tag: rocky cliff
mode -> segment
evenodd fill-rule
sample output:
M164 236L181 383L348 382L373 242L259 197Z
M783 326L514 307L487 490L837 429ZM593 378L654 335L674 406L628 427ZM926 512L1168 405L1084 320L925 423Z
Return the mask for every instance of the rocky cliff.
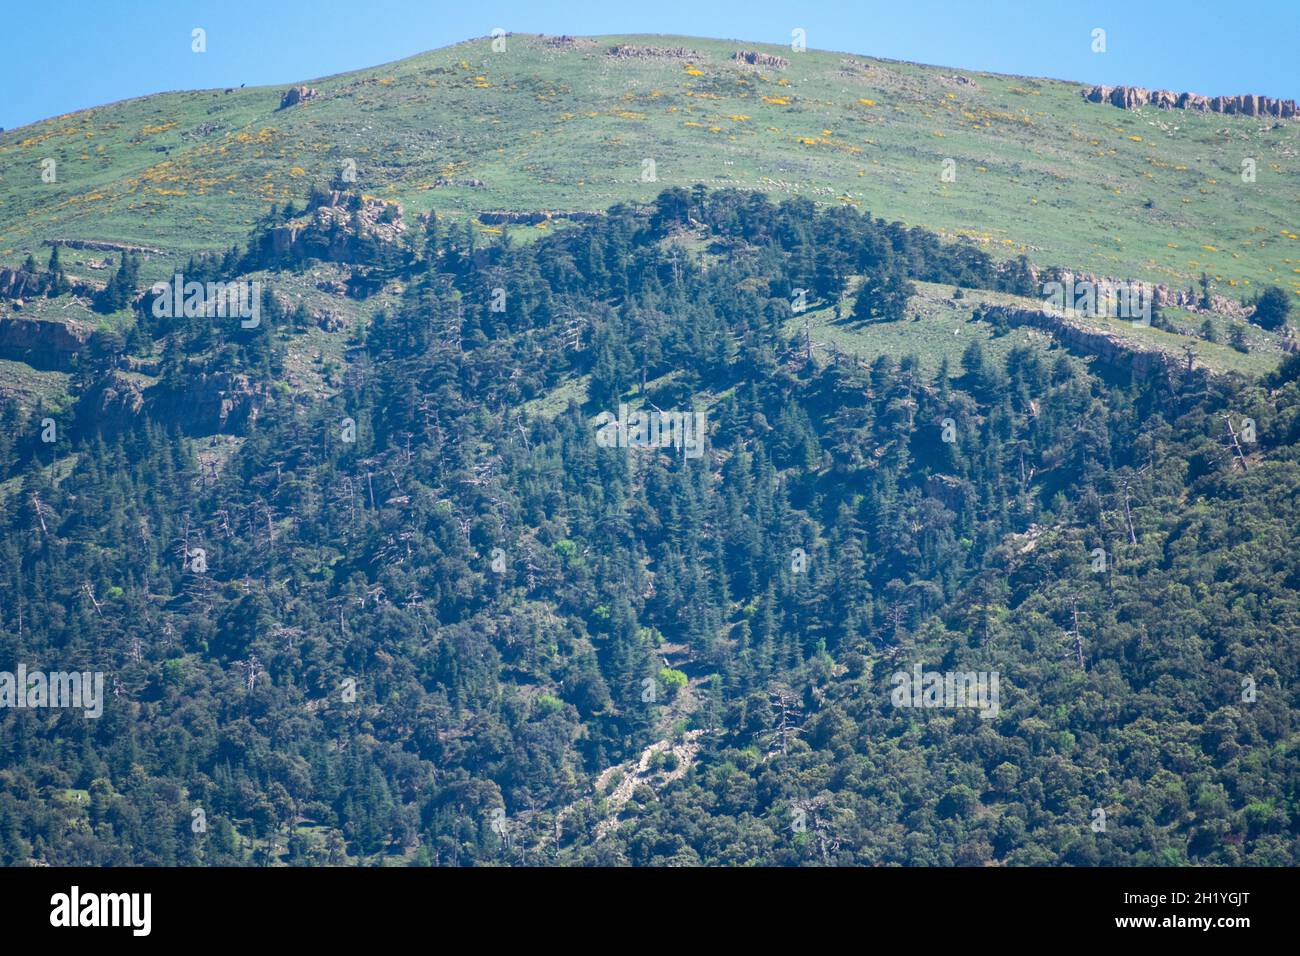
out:
M143 414L156 421L177 425L188 435L206 435L233 431L246 422L255 422L270 396L270 389L241 373L220 372L203 374L195 381L192 389L180 394L148 376L121 369L113 369L80 396L77 406L78 425L88 432L101 430L111 432L137 426Z
M1113 369L1132 372L1136 377L1143 378L1160 371L1176 368L1182 357L1170 352L1157 349L1144 349L1114 333L1064 316L1043 311L1002 307L994 307L985 312L984 319L994 321L1000 317L1011 326L1029 326L1045 330L1068 348L1082 354L1095 356L1101 363Z
M1126 110L1132 110L1148 105L1163 109L1183 109L1196 111L1289 119L1297 116L1296 100L1285 100L1251 94L1209 97L1187 92L1178 93L1166 90L1150 90L1140 87L1120 86L1114 87L1096 86L1082 91L1083 99L1093 103L1107 103Z
M11 318L0 318L0 357L24 362L34 368L49 371L67 371L73 367L75 354L83 348L90 337L91 330L75 323L41 319Z

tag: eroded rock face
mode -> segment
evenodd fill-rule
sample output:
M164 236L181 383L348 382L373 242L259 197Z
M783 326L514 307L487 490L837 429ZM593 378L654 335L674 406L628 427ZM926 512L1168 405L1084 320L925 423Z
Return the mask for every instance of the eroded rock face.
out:
M11 305L21 307L24 299L30 299L50 295L54 285L49 274L44 272L34 273L19 269L0 268L0 300L11 300ZM105 287L105 283L93 280L88 280L65 274L67 290L76 296L90 299ZM96 265L93 260L87 267L94 269L108 268L106 264Z
M270 388L247 375L227 372L204 373L191 380L192 387L181 393L131 374L129 370L112 369L81 395L77 407L79 426L89 431L116 431L137 426L141 417L146 415L153 420L179 425L186 434L195 435L236 432L245 425L254 423L270 398Z
M90 330L73 323L49 320L20 318L0 318L0 357L24 362L36 369L66 371L73 367L73 358L86 344L90 337Z
M149 406L151 417L179 423L187 433L199 435L233 431L246 422L255 422L270 394L266 383L257 381L245 374L218 372L203 374L193 381L193 387L182 396L156 388L146 390L144 397Z
M95 386L83 394L78 403L78 418L81 425L89 430L101 429L114 431L134 425L145 404L145 391L143 385L115 369Z
M46 284L41 275L30 273L20 269L0 268L0 298L20 300L26 298L44 294Z
M1086 101L1094 103L1107 103L1126 110L1136 109L1146 105L1152 105L1162 109L1184 109L1196 111L1253 116L1263 116L1285 119L1295 118L1298 114L1296 100L1285 100L1252 94L1208 97L1193 93L1162 90L1153 91L1139 87L1119 86L1115 87L1095 86L1080 93Z
M1096 356L1099 361L1112 368L1130 371L1141 379L1161 370L1172 370L1178 366L1180 357L1171 353L1154 349L1143 349L1115 334L1063 316L1043 311L1001 307L993 307L985 313L985 320L1003 318L1011 326L1030 326L1046 330L1069 349L1085 354Z
M315 98L317 95L317 89L304 86L290 88L290 89L283 94L280 104L280 109L286 109Z
M948 509L958 512L965 508L976 496L973 486L969 482L944 474L932 474L926 478L926 496L941 501Z

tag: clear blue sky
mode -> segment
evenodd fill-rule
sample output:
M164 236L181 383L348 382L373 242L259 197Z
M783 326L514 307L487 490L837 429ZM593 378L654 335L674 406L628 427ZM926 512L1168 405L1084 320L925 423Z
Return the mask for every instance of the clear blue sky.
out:
M666 33L789 43L791 28L805 28L808 46L940 65L1111 84L1129 84L1213 94L1254 93L1300 99L1300 0L1253 0L1245 3L1139 0L911 0L836 2L669 0L517 0L513 2L425 0L71 0L52 5L36 0L5 4L0 47L0 126L10 128L76 109L165 90L287 83L375 65L491 32L494 26L517 32L560 34ZM199 56L190 51L192 28L206 29L209 51ZM1097 26L1107 30L1107 53L1091 52L1091 31Z

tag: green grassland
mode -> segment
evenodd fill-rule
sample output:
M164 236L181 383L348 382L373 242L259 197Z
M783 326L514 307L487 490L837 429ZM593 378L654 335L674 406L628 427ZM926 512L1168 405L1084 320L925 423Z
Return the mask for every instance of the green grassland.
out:
M868 363L883 354L897 361L910 354L919 358L922 370L932 376L946 358L954 375L960 372L960 358L972 341L979 341L989 357L1001 361L1016 344L1047 348L1053 343L1050 334L1034 329L1020 328L999 336L991 323L972 319L972 311L995 305L1040 308L1041 302L995 292L966 290L961 299L953 299L953 287L921 282L914 283L918 292L909 303L907 317L894 321L858 322L852 318L853 294L859 280L852 281L840 304L842 317L837 320L831 303L791 317L786 326L787 334L802 338L806 329L813 339L815 353L820 361L836 349Z
M519 35L497 54L486 37L368 70L310 81L320 95L307 103L279 111L282 87L167 93L85 110L0 134L0 261L14 262L50 237L110 240L155 247L181 255L240 242L269 204L303 200L313 182L329 181L352 159L361 191L403 201L410 210L468 214L488 209L602 209L620 200L648 200L665 187L699 182L856 205L880 215L970 238L1001 254L1025 252L1036 262L1186 285L1203 270L1246 291L1268 281L1300 290L1300 172L1300 123L1179 111L1126 111L1082 101L1079 83L963 72L974 84L959 83L953 71L839 53L680 37L605 37L567 42ZM616 42L688 49L688 58L616 58L607 53ZM739 48L786 56L786 69L752 68L731 60ZM1257 160L1258 181L1244 184L1239 173L1244 158ZM41 159L57 160L58 182L41 183ZM943 160L955 160L955 182L942 182ZM656 182L641 179L646 159L655 160ZM144 271L162 273L169 257L154 257Z
M12 398L20 407L28 408L42 401L47 407L60 405L67 394L69 376L66 372L37 370L24 362L5 359L0 359L0 398Z
M990 358L1002 362L1013 347L1060 348L1051 332L1026 326L999 331L992 323L972 316L995 306L1039 311L1044 306L1041 300L985 290L958 290L946 285L918 281L905 318L894 321L857 322L852 316L854 294L860 279L854 278L839 303L841 318L835 318L833 303L821 303L787 320L786 335L803 343L805 332L811 335L818 360L825 360L836 350L869 362L884 354L896 361L910 354L920 359L921 368L932 375L946 358L954 373L959 370L961 356L973 340L979 341ZM1163 312L1171 328L1160 329L1117 318L1071 314L1071 321L1102 328L1133 351L1160 351L1179 361L1189 346L1194 350L1196 363L1219 373L1235 372L1250 376L1264 375L1276 367L1283 356L1284 332L1267 330L1223 316L1211 317L1219 341L1209 343L1199 333L1207 316L1169 308ZM1242 325L1249 352L1240 352L1228 345L1228 329L1234 323Z

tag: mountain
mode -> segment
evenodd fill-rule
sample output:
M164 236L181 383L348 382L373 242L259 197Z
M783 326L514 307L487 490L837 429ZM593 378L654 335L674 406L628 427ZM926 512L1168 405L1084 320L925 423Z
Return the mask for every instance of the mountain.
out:
M1260 115L1263 101L1098 94L1079 86L693 38L508 36L286 88L161 94L4 133L0 348L0 862L6 865L1294 865L1300 858L1296 681L1300 658L1300 361L1289 322L1292 189L1293 119ZM1044 301L1049 288L1137 278L1162 289L1148 320Z

